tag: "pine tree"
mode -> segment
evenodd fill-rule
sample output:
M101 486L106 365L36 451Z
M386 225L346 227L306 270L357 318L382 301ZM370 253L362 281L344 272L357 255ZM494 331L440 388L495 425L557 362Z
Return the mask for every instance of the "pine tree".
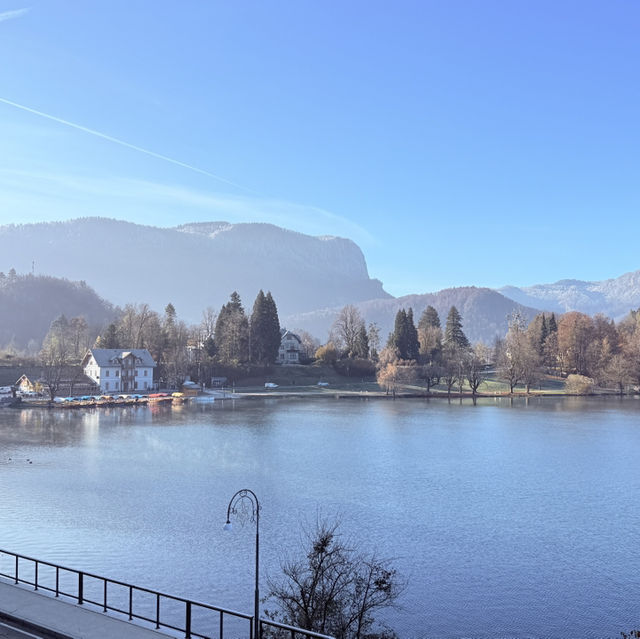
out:
M269 291L266 297L261 289L254 303L250 325L250 355L251 361L262 365L268 365L275 362L280 344L280 328L276 305Z
M405 309L400 309L397 313L395 319L393 332L390 334L388 346L390 346L396 350L400 359L406 359L407 347L408 345L406 328L407 324L407 317Z
M104 335L99 338L99 347L109 349L120 348L120 342L116 325L114 322L108 325Z
M462 328L462 319L456 307L452 306L447 316L444 339L444 346L447 348L459 348L466 349L470 347L469 342Z
M214 340L219 360L224 363L235 364L248 361L249 357L248 349L249 341L249 325L238 293L234 291L230 297L230 301L222 307L216 322Z
M429 305L423 312L420 319L418 327L421 328L430 326L431 327L440 328L441 324L439 316L436 310L433 306Z
M366 359L369 357L369 339L365 325L363 321L360 325L356 338L355 347L355 356L359 358Z
M411 308L407 311L404 309L399 310L396 315L393 333L390 336L389 345L396 350L400 359L409 360L417 359L419 354L419 344L417 331L413 319L413 312Z
M545 342L549 333L548 327L545 314L543 312L542 316L540 330L540 337L538 347L538 351L539 355L542 355L544 347Z
M377 360L378 356L378 352L380 344L380 338L378 325L374 322L370 322L368 330L367 335L370 352L371 359Z
M556 314L552 313L549 322L548 326L548 330L549 334L556 333L557 333L558 329L557 323L556 320L555 315Z
M406 317L407 346L406 359L411 360L417 360L419 356L419 343L417 330L414 321L412 308L409 308Z

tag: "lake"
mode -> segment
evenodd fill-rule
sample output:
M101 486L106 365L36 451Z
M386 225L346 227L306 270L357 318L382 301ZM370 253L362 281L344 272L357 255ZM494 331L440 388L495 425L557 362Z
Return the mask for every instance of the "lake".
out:
M254 528L235 526L231 533L223 531L228 501L239 488L252 488L261 500L261 587L266 595L268 574L277 577L281 560L299 548L304 530L312 528L317 518L340 519L342 533L383 557L392 557L407 583L400 608L386 613L386 620L402 638L611 637L640 626L640 400L611 398L482 399L477 403L440 400L224 400L211 405L132 407L79 410L0 410L0 544L2 548L249 613L253 606Z

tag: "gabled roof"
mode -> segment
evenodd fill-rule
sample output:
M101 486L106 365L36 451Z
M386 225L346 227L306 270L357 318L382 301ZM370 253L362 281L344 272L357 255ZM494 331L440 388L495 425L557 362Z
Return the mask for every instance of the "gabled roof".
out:
M42 366L0 366L0 386L9 386L14 385L19 378L23 375L25 375L31 380L37 380L42 374Z
M139 360L139 365L149 367L155 367L156 363L147 349L97 349L89 349L83 360L82 365L85 367L89 356L92 355L100 368L104 367L120 365L120 361L125 357L132 354Z
M292 338L296 339L301 345L302 341L301 338L296 334L285 329L283 330L285 331L281 330L281 342L285 340L286 339Z

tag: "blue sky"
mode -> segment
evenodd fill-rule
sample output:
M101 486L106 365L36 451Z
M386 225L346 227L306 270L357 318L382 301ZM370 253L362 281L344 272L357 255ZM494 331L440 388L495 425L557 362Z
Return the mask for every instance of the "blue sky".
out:
M371 272L393 294L423 293L459 285L525 285L565 278L602 279L640 268L640 178L640 4L634 1L404 1L246 2L131 0L0 2L0 124L0 223L22 223L101 215L161 226L204 220L267 221L306 233L349 236L362 247Z

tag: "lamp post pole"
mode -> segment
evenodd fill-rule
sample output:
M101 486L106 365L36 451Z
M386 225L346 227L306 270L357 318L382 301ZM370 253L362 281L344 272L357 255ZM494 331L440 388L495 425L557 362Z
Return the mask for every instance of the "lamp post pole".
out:
M228 505L226 522L223 529L229 532L232 528L231 519L232 514L239 520L242 526L248 520L256 523L255 582L253 634L254 639L260 639L261 633L261 625L259 619L259 521L260 507L258 499L255 493L248 489L243 489L236 492L231 499Z

